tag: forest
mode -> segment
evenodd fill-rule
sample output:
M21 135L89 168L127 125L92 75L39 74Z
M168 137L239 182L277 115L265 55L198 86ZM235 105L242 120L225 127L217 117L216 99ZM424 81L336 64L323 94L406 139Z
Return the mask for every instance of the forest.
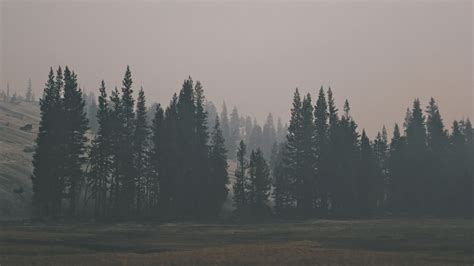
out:
M298 89L294 90L290 120L287 127L279 120L275 128L271 113L263 128L249 117L240 117L236 108L232 110L229 120L225 104L220 116L205 98L203 84L188 77L167 105L155 104L148 108L143 88L139 90L135 99L131 69L126 68L121 88L108 89L104 80L100 85L96 109L93 116L88 115L85 101L96 101L87 97L79 87L77 74L66 66L55 71L51 67L40 102L41 118L33 159L33 204L36 217L61 218L91 217L101 220L213 221L226 217L238 221L260 221L272 218L294 219L317 218L349 219L385 217L472 217L472 183L474 175L474 132L469 118L454 121L451 126L445 125L435 99L431 99L425 108L419 99L414 99L411 108L407 109L403 125L396 124L390 137L384 125L374 139L370 140L365 131L360 129L351 113L349 101L345 101L342 111L338 110L332 90L321 87L314 101L311 94L301 95ZM233 211L229 214L223 214L223 204L230 195L232 199ZM229 161L236 162L235 183L229 180Z

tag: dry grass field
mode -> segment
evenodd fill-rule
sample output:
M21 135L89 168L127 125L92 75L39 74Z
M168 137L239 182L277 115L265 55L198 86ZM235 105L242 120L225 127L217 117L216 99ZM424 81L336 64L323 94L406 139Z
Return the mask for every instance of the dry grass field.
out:
M277 222L258 224L237 225L233 224L205 224L183 223L175 224L131 223L109 224L59 224L53 225L31 224L3 224L0 233L0 265L7 265L470 265L474 264L473 253L473 224L471 220L445 220L425 219L423 220L388 220L342 221L313 220L302 222Z
M16 104L0 101L0 220L7 220L28 218L31 213L31 205L32 187L30 178L32 170L32 150L36 136L40 117L39 114L39 105L36 103L23 102ZM20 128L28 124L32 125L32 131L23 131ZM15 190L22 190L22 193L14 193Z

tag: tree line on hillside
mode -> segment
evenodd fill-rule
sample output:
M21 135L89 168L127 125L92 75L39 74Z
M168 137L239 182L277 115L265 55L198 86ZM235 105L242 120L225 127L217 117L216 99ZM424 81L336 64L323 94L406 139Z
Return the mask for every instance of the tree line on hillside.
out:
M445 128L437 104L431 100L424 115L419 100L415 100L412 109L407 111L403 135L396 124L391 142L384 127L372 142L363 130L359 135L347 101L344 106L343 115L339 115L330 88L325 92L322 87L314 106L310 94L301 97L297 88L294 94L291 117L287 130L280 119L276 128L270 113L263 129L249 117L241 117L234 106L229 119L224 103L220 117L212 103L205 100L202 84L189 78L185 80L178 94L174 94L167 107L155 104L148 110L143 89L139 90L135 100L131 72L127 67L120 89L107 90L105 82L101 81L97 103L93 94L85 95L78 85L76 74L67 67L50 71L40 103L41 118L33 162L33 203L38 216L92 216L98 219L128 219L205 220L219 218L226 199L231 198L235 209L233 213L239 219L271 217L372 217L391 213L395 215L437 215L470 216L472 209L471 189L472 185L474 149L472 125L468 119L454 122L450 133ZM229 182L228 158L237 161L234 182ZM95 122L91 124L91 113Z
M28 86L24 95L24 96L18 94L15 90L12 94L10 87L11 86L7 83L6 89L0 91L0 100L4 101L5 102L9 102L14 104L18 104L22 102L22 101L29 102L35 102L35 95L32 89L32 86L31 79L28 79Z

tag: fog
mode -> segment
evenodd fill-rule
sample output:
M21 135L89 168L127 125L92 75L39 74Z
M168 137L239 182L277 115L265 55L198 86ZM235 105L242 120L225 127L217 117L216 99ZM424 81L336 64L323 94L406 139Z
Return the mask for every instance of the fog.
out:
M320 86L332 87L340 110L344 100L348 98L360 129L365 128L372 137L385 123L390 130L395 122L402 122L406 109L418 96L426 107L430 96L437 98L445 122L473 115L473 40L473 5L471 1L416 2L354 2L340 1L336 3L318 2L295 3L245 2L241 3L193 2L85 2L77 1L65 3L47 1L37 2L1 1L0 89L7 85L19 92L25 91L30 76L36 95L40 95L50 66L68 65L76 71L81 87L88 91L97 91L100 80L104 79L109 89L120 85L127 64L131 66L136 91L142 85L150 102L167 104L171 96L189 75L203 83L207 99L212 100L219 109L224 99L229 108L236 105L241 113L255 116L261 123L269 111L287 121L293 92L296 87L312 94L314 99Z

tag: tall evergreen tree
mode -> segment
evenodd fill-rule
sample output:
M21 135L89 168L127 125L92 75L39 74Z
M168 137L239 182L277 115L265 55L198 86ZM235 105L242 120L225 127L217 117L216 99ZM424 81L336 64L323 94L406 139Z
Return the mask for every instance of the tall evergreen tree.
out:
M356 180L357 164L359 156L359 135L357 132L357 125L350 114L350 108L349 103L346 99L344 106L344 115L340 118L339 127L338 138L340 142L337 147L338 149L338 157L334 158L338 161L337 166L338 172L334 181L337 186L334 191L334 207L338 215L343 216L352 216L356 214L356 203L357 201L355 187Z
M240 117L237 108L234 106L230 115L229 130L229 138L228 145L230 145L226 148L228 149L229 158L234 159L235 159L235 157L237 146L237 142L241 139L240 132Z
M426 110L427 114L426 119L426 125L427 133L426 137L427 143L427 163L430 167L427 170L427 178L429 178L428 184L424 186L431 186L426 190L427 204L426 208L435 213L441 213L440 208L443 202L447 200L446 188L449 184L450 180L449 175L450 175L448 161L447 162L448 144L449 144L447 131L444 127L443 121L440 114L438 106L432 97Z
M227 150L230 146L230 135L231 137L230 125L227 108L225 102L223 102L222 109L220 116L220 127L222 131L224 139L225 139L226 146Z
M146 183L146 200L148 209L152 211L151 216L156 216L158 211L161 191L162 187L160 186L161 182L164 178L164 161L166 157L165 145L164 116L164 112L160 104L155 105L155 111L151 129L151 150L148 159L148 173Z
M267 204L271 186L270 173L269 168L260 149L255 150L257 151L252 151L250 156L249 167L249 181L250 181L248 190L249 194L248 198L249 198L250 207L252 214L255 218L259 219L263 218L266 212L268 212L268 208Z
M28 81L28 85L27 90L25 95L25 99L27 102L31 102L33 101L33 97L32 88L31 78L29 78Z
M64 171L66 185L68 186L68 195L70 203L70 210L74 215L79 191L78 192L79 186L83 181L84 174L83 173L82 167L86 160L85 155L86 142L88 140L85 134L88 129L88 122L85 110L85 103L82 92L77 83L77 77L75 73L70 71L67 65L64 72L64 98L63 102L64 108L64 117L65 151L65 173Z
M237 157L237 167L235 171L236 180L233 186L233 193L234 191L233 199L235 208L238 215L242 215L244 211L248 206L247 193L246 189L248 186L248 179L246 174L248 165L246 158L246 146L241 139L238 149L236 159Z
M112 166L111 153L112 153L111 144L110 112L108 104L105 82L103 80L99 89L100 93L98 100L99 102L97 113L98 128L96 136L92 143L92 145L89 157L90 169L88 176L88 185L91 189L91 195L94 200L94 215L97 219L103 217L109 214L108 198Z
M274 124L273 116L270 112L267 117L266 121L263 127L262 136L262 151L265 157L265 158L269 159L271 154L272 147L276 140L276 132Z
M317 159L315 163L316 170L316 174L319 181L319 186L318 193L321 199L320 207L325 213L328 209L329 205L328 201L329 195L329 188L330 184L329 175L329 126L328 121L329 115L328 108L324 91L322 87L321 87L314 111L315 121L315 146Z
M147 117L146 101L143 88L141 88L138 95L135 114L136 113L132 146L133 144L134 173L135 183L136 207L137 214L141 214L145 203L146 183L148 171L148 166L149 142L149 137L150 133L147 121Z
M376 180L374 185L376 186L375 191L376 208L380 210L387 207L387 197L388 193L387 189L389 185L388 166L389 151L387 131L384 125L382 131L378 132L373 144L373 149L375 164L375 175Z
M429 200L428 194L429 188L432 184L432 180L428 180L426 171L427 167L426 157L427 153L426 146L426 135L425 118L422 111L419 99L415 99L412 110L408 112L405 123L406 147L405 165L406 175L411 181L411 185L405 188L407 191L404 204L406 211L419 214L423 212Z
M211 211L211 215L215 216L218 215L227 196L228 192L227 186L228 182L228 174L227 170L228 168L225 144L218 117L216 117L216 121L214 129L211 135L211 146L210 153L209 157L210 161L211 178L210 183L211 193L212 197L208 207Z
M364 129L361 136L360 159L358 167L358 173L356 185L356 188L358 207L359 208L358 213L361 217L366 217L370 216L375 208L376 197L376 190L375 167L374 157L370 141L366 134Z
M48 80L45 86L43 96L40 100L40 104L41 118L36 143L35 152L33 158L33 172L32 176L33 188L33 204L37 209L39 215L57 215L60 210L62 191L62 186L58 169L58 162L62 160L57 141L60 136L57 126L57 116L61 109L60 88L56 82L53 70L51 68L48 76Z
M89 126L90 130L94 133L97 133L98 129L97 112L97 104L95 98L95 96L93 92L90 92L89 95L90 102L85 104L89 107L87 107L87 118L89 122Z

